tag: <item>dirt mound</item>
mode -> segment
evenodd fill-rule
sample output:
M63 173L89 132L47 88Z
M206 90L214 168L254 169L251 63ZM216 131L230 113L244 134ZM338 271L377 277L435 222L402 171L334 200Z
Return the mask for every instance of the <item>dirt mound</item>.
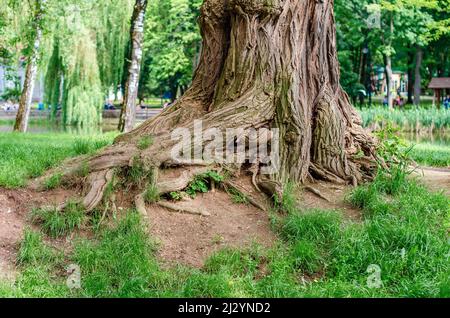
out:
M237 204L232 202L230 197L227 193L219 191L198 195L192 202L192 206L200 207L211 215L207 217L173 212L156 205L147 206L151 234L153 238L160 242L159 258L168 264L175 264L179 263L197 267L201 267L206 259L214 252L225 247L246 247L256 242L269 248L276 238L271 230L268 213L248 204Z

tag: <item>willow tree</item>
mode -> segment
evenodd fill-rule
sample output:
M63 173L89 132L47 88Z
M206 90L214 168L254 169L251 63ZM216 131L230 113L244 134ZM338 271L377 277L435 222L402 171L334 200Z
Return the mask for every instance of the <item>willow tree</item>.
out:
M34 86L38 68L39 51L42 39L43 17L45 8L46 0L35 0L33 3L33 9L32 28L30 46L27 51L27 64L22 92L19 104L19 108L14 127L14 131L26 132L27 130Z
M101 202L105 190L117 171L147 171L160 194L181 190L188 185L192 177L200 171L217 167L217 163L196 161L192 163L179 162L173 158L172 151L178 141L172 140L170 131L181 126L194 131L194 119L202 120L203 130L214 127L224 132L227 128L251 128L270 127L279 129L280 141L280 167L278 172L266 176L259 173L264 163L233 165L235 169L251 171L255 185L260 189L272 189L278 194L282 184L287 181L303 183L311 179L321 179L339 183L358 183L373 176L375 155L374 141L362 128L360 119L339 83L339 67L337 57L333 5L333 0L273 0L269 1L245 0L204 0L199 20L203 42L203 47L199 64L195 72L191 86L177 102L158 116L147 121L133 131L118 137L113 145L83 163L90 173L87 184L87 194L83 202L87 210L91 210ZM75 160L65 166L64 173L66 177L75 177L80 165L80 160ZM194 142L192 148L205 147ZM154 142L142 142L151 138Z
M127 78L125 86L125 90L123 104L119 122L119 130L122 131L129 132L134 128L136 115L136 103L138 96L139 79L143 52L143 41L144 31L145 15L148 2L145 0L136 0L131 21L130 39L131 43Z
M97 4L90 2L75 3L71 0L71 4L65 3L54 8L56 18L52 26L53 39L48 46L49 56L45 81L45 102L52 107L54 116L56 116L58 107L61 106L62 112L62 121L64 125L93 126L98 125L101 121L101 113L106 91L102 84L98 58L97 33L92 30L99 24L93 19L96 15ZM99 34L104 34L99 30Z
M106 94L109 94L113 87L115 95L117 100L118 91L122 82L124 73L125 62L127 58L126 54L130 36L130 16L132 15L134 0L104 0L97 1L94 10L96 13L91 24L90 28L95 30L96 36L98 62L100 71L100 77Z

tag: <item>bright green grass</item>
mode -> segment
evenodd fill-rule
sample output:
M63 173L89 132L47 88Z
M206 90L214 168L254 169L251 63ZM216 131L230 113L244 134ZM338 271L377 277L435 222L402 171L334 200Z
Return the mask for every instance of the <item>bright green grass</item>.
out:
M43 172L56 165L68 157L91 153L111 143L116 133L110 133L103 135L84 136L84 137L65 134L49 134L51 133L40 134L0 133L0 187L15 188L25 186L27 179L40 176ZM57 180L50 180L48 186L51 188Z
M422 143L420 144L416 144L410 153L411 159L418 163L422 165L428 166L439 167L450 167L450 144L432 144Z
M162 269L154 256L158 246L150 241L137 213L130 211L125 217L98 231L95 238L90 240L77 240L72 251L63 258L53 249L44 244L39 233L27 232L19 252L20 274L15 284L7 283L0 284L0 296L67 297L274 297L450 297L448 225L450 218L449 198L441 194L430 193L421 185L403 178L396 187L391 186L392 180L385 176L379 176L374 183L356 188L349 197L349 202L363 210L364 220L358 224L343 220L339 211L296 210L287 193L283 213L274 212L273 225L280 238L269 251L256 245L243 250L229 249L222 250L212 255L201 270L178 266L171 269ZM81 269L81 289L70 291L65 284L64 268L70 264L78 264ZM373 288L367 283L370 278L368 271L374 265L380 269L381 286Z

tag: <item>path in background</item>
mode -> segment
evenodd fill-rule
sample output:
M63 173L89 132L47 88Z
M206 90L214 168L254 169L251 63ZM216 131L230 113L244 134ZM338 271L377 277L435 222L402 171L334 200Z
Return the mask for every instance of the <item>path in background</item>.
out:
M444 193L450 196L450 169L425 167L421 167L417 170L416 174L420 175L420 176L423 181L431 190L438 191L444 191Z

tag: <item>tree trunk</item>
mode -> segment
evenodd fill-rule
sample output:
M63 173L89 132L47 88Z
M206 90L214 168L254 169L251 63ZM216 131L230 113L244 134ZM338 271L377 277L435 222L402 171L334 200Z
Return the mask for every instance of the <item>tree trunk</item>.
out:
M131 41L130 64L128 70L128 75L125 87L124 99L119 124L119 130L123 132L129 132L134 128L136 115L136 102L138 95L139 79L143 52L142 51L144 31L145 15L147 4L147 0L136 0L131 21L131 26L130 37Z
M411 47L409 47L408 54L408 88L407 93L408 91L407 102L409 104L413 104L414 86L413 73L414 53Z
M212 168L222 165L217 162L198 161L191 163L177 161L173 158L172 151L178 142L171 139L171 130L184 127L192 132L195 128L194 120L202 120L203 132L211 127L223 132L230 128L278 128L280 137L278 170L269 175L261 174L265 164L258 158L251 170L258 184L283 184L288 181L300 184L312 179L321 179L339 183L356 183L372 178L375 168L375 141L362 129L360 118L339 83L340 76L336 48L336 40L332 0L290 0L265 2L244 0L205 0L201 9L200 24L203 41L200 61L193 78L192 85L180 99L158 116L149 120L131 132L118 137L114 145L89 160L91 176L88 206L95 206L95 198L101 198L102 185L108 181L108 171L119 168L126 169L138 163L152 171L158 171L157 188L169 192L171 185L186 185L186 176L192 176L192 166L206 166ZM175 182L167 182L164 171L166 167L181 171L182 179ZM146 149L140 149L139 141L150 135L155 142ZM197 144L194 137L194 144L189 146L195 151L205 149L208 144ZM247 161L243 164L227 165L228 169L248 168ZM64 170L75 172L79 162L73 162L73 168Z
M393 100L394 98L392 92L392 79L393 75L392 68L392 63L391 56L385 54L384 56L385 72L386 81L387 95L388 106L390 109L393 108Z
M416 56L415 78L414 87L414 103L417 107L418 106L420 105L421 91L421 79L422 81L421 74L421 69L423 58L423 50L421 47L417 47Z
M26 132L28 127L29 118L33 93L38 67L38 58L42 35L42 27L41 25L44 11L44 7L46 0L36 0L36 5L35 14L33 22L35 35L33 43L27 63L25 79L19 105L19 107L14 127L14 131L21 132Z

